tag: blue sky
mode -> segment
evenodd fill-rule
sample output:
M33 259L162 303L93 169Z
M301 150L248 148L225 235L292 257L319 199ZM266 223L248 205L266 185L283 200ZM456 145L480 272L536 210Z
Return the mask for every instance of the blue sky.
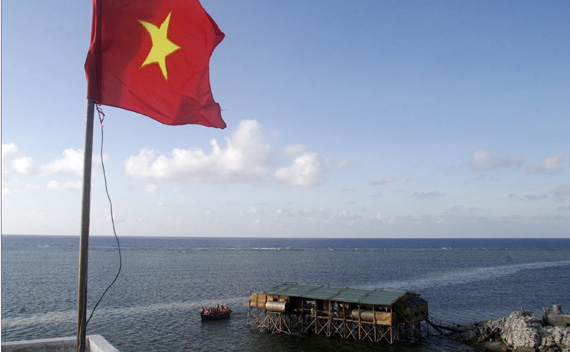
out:
M229 127L223 130L193 125L170 127L138 114L104 106L104 158L119 236L391 237L570 237L570 20L569 1L265 1L202 0L203 5L227 36L214 52L210 64L212 92ZM56 2L3 0L2 5L2 234L79 235L86 96L86 82L83 67L89 43L91 1L62 0ZM100 165L95 157L91 212L91 235L113 235ZM101 131L96 123L94 149L99 154Z

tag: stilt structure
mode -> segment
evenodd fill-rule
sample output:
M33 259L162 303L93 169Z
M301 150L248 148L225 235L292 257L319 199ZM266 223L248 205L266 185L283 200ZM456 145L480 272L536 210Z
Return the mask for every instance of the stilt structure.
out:
M251 294L249 299L248 324L253 328L274 333L290 334L294 331L330 337L338 336L345 339L366 340L377 342L385 341L391 344L397 341L415 342L421 339L423 330L427 331L428 305L418 294L405 291L372 290L289 283L285 283L264 292Z

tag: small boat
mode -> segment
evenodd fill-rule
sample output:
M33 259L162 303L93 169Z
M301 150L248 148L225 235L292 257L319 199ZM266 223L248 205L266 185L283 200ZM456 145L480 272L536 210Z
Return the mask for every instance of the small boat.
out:
M203 307L201 310L201 320L202 322L211 321L221 320L225 319L230 318L230 317L232 310L227 307L226 307L222 306L213 307L204 309Z

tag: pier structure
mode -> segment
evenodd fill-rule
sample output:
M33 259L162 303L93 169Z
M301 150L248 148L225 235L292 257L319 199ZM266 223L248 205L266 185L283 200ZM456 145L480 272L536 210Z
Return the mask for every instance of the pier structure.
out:
M274 333L290 334L296 332L358 340L368 340L374 342L387 342L391 344L397 341L417 342L427 332L428 304L420 295L413 292L372 289L362 289L331 287L327 286L290 283L286 283L263 292L251 294L249 299L248 324L253 328Z

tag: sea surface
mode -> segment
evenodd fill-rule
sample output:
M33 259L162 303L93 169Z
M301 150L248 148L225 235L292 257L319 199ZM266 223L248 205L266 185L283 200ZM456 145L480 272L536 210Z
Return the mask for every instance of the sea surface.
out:
M429 303L430 316L448 323L463 324L507 315L522 308L541 316L543 307L559 304L566 313L570 310L570 239L297 239L124 237L120 239L122 252L122 272L95 312L87 328L87 334L100 334L121 351L440 351L474 351L471 348L432 334L419 344L399 343L393 345L302 335L274 335L251 329L247 324L249 294L263 291L286 282L317 284L342 287L407 290L418 293ZM1 323L2 341L75 336L77 314L78 238L50 236L3 236L1 259ZM88 313L115 276L120 263L114 237L90 237ZM231 319L222 322L200 323L199 308L224 303L234 310Z

